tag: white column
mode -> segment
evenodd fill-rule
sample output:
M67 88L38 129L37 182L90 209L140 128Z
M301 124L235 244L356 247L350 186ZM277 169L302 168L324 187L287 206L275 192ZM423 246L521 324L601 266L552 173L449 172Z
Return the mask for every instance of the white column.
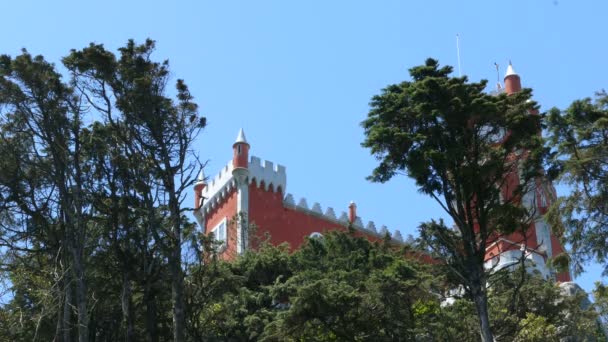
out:
M247 248L248 236L248 211L249 203L248 180L249 170L242 168L233 169L233 175L236 181L237 197L237 220L236 224L237 234L237 247L236 249L238 254L243 254Z

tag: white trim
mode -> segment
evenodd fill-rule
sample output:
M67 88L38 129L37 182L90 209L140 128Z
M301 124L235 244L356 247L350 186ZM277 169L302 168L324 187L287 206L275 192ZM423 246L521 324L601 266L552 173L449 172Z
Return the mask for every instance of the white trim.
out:
M255 156L251 156L248 168L249 170L249 181L256 180L258 185L263 181L265 185L265 190L268 190L271 184L276 192L279 186L284 195L286 192L286 170L285 166L261 159Z
M313 239L316 238L323 238L323 237L322 233L318 232L314 232L309 235L309 238Z
M232 172L234 168L231 160L226 164L212 180L208 182L207 186L202 190L202 196L206 199L203 204L202 209L205 213L216 204L219 200L221 196L223 190L229 190L232 185L231 181L233 178Z
M508 239L501 237L486 247L486 251L487 250L500 242L506 242L512 245L521 247L524 246L526 250L534 253L541 254L542 256L542 251L526 246L525 247L523 243L518 243Z
M544 250L548 258L551 258L553 255L553 248L551 238L551 234L550 227L544 219L534 221L537 241L537 244L541 246L541 250L545 249Z
M249 193L249 185L248 181L249 177L249 170L244 168L237 168L233 170L233 177L236 181L237 201L237 205L236 212L237 216L236 229L237 233L236 244L236 250L238 254L242 254L247 248L248 235Z
M228 236L228 219L229 218L225 217L224 218L210 230L209 233L213 233L214 240L220 242L221 240L222 244L222 248L227 246ZM216 231L222 227L223 226L223 234L221 234L222 232L216 233Z
M246 182L238 186L237 199L237 254L243 254L247 247L248 234L247 227L249 200L248 186Z

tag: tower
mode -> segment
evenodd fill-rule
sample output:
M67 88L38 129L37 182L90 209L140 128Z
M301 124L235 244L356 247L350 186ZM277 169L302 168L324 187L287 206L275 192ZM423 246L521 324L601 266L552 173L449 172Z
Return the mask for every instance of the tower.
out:
M236 170L238 168L243 169L248 169L249 150L250 146L246 139L245 134L243 129L241 128L238 133L237 137L233 145L233 166Z
M236 215L234 224L236 229L236 252L241 255L247 247L248 237L248 222L249 200L249 168L249 150L250 146L246 139L243 129L241 127L233 147L233 158L232 163L233 167L232 174L236 184L237 199L236 200Z
M521 91L521 81L520 77L515 71L510 61L505 74L504 80L505 88L505 92L508 94L512 94Z
M500 236L486 249L486 266L500 268L508 267L516 264L523 255L526 263L538 271L546 278L550 277L562 282L571 281L570 272L563 272L556 274L551 274L546 263L552 258L566 252L559 240L552 232L544 216L550 206L556 199L556 192L551 182L543 176L536 179L532 188L521 198L521 205L525 206L533 215L532 220L526 232L516 232L506 236ZM515 71L511 63L509 63L504 77L505 93L510 95L521 91L521 78ZM519 175L515 172L507 176L508 180L501 190L502 196L507 197L512 195L508 188L516 187L519 183ZM534 110L529 115L537 115L538 111Z

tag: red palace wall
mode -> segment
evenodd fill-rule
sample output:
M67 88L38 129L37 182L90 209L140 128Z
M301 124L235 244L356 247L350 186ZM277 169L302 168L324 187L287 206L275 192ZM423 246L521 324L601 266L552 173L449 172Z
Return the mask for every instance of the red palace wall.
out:
M263 185L259 187L253 182L249 187L249 222L256 226L256 233L258 240L268 237L271 244L276 245L287 242L292 250L299 248L311 234L317 232L323 234L328 231L335 230L347 230L344 224L333 222L311 212L284 206L283 195L280 191L265 190ZM429 264L436 264L437 260L432 259L429 255L419 253L407 252L407 258ZM382 237L366 233L360 230L355 230L355 236L364 237L373 242L383 241ZM256 248L254 239L252 248Z
M283 194L278 191L264 190L263 185L259 187L252 183L249 188L249 223L255 225L257 230L257 236L262 239L269 234L271 244L276 245L285 242L289 244L292 250L297 248L305 241L305 237L309 236L315 232L323 233L330 230L346 230L344 225L326 220L311 213L297 210L293 208L285 207L283 203ZM376 237L362 233L359 235L364 236L373 241L381 240Z
M249 160L249 146L241 129L233 148L233 160L207 185L202 174L195 186L195 215L207 234L223 220L227 218L227 246L221 257L225 259L232 259L239 253L237 234L237 224L231 221L236 218L237 208L242 208L250 225L255 228L250 231L249 244L242 244L241 248L256 248L258 242L268 238L271 244L276 245L287 242L292 250L298 248L313 233L323 233L330 230L346 230L349 222L356 223L355 234L373 241L382 241L385 227L378 234L372 221L365 230L356 213L356 206L353 202L348 208L348 221L343 216L338 220L333 213L323 215L318 204L311 209L295 205L291 195L284 198L283 191L286 185L286 167L254 157ZM516 168L507 177L501 187L501 197L522 205L532 205L538 209L537 215L544 214L549 203L555 196L555 191L551 184L539 179L537 183L537 192L531 203L524 203L521 197L514 192L519 186L520 181ZM494 236L494 243L486 252L486 261L501 253L524 247L535 253L538 262L538 255L546 257L538 248L535 224L532 222L525 236L521 233L515 233L504 236ZM508 93L519 90L519 79L510 66L505 82ZM565 252L561 244L551 233L552 255L556 256ZM518 163L517 159L526 158L526 151L521 154L512 153L511 157L514 163ZM557 276L560 281L570 280L569 272L565 272ZM437 262L426 256L418 255L417 258L432 263ZM396 242L402 241L401 233L395 231ZM547 230L543 225L540 231L545 236ZM198 208L203 199L207 200L202 208ZM240 202L237 194L241 190ZM271 185L264 185L265 180ZM251 180L250 184L243 183Z
M237 255L236 247L237 245L237 237L236 226L230 222L235 216L237 212L237 191L232 191L220 204L209 212L206 216L205 234L209 234L211 230L219 224L223 220L227 217L227 237L228 241L226 249L221 254L222 259L230 259Z

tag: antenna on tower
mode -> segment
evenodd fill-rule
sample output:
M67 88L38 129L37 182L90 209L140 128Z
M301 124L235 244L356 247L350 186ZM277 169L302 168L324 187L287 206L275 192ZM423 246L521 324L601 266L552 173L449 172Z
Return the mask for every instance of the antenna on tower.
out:
M457 53L458 65L459 77L462 77L461 63L460 52L460 39L459 34L456 34L456 43Z
M491 94L497 95L503 92L502 87L500 82L499 69L499 64L496 62L494 62L494 63L496 70L497 79L496 88L494 91L491 91Z

